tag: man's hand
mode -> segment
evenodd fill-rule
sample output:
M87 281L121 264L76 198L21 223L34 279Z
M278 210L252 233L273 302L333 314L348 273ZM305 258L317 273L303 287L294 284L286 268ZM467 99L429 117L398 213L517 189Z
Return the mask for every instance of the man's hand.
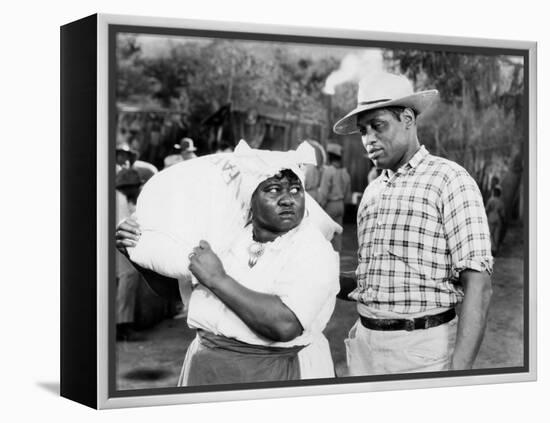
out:
M209 288L212 288L217 283L221 282L227 275L221 261L211 248L208 242L201 240L198 246L193 249L189 256L189 269L199 282Z
M355 271L344 271L340 273L340 290L338 294L337 293L337 298L348 301L352 301L347 296L357 287L357 283Z
M120 252L126 256L128 256L127 247L135 247L141 235L140 227L136 220L131 217L129 217L118 224L115 235L115 243L116 247Z

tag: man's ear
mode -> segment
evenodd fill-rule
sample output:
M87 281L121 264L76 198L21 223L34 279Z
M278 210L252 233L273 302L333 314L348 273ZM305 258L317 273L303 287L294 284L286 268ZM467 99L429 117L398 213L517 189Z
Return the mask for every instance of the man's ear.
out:
M414 111L410 108L406 107L403 111L401 115L404 123L405 123L407 129L415 125L416 121L416 117Z

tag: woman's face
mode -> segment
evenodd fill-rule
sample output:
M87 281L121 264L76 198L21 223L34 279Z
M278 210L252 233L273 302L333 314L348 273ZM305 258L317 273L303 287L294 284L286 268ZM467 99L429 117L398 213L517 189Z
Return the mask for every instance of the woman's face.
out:
M263 231L277 236L287 232L299 225L303 218L305 209L305 196L302 184L299 179L292 171L285 170L276 175L267 179L258 186L252 196L251 206L252 210L252 221L254 226L255 234Z

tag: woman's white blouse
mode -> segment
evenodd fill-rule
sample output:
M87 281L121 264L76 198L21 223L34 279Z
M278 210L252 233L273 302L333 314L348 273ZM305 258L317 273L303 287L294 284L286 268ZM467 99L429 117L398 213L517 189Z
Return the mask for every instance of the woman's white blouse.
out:
M302 222L300 226L275 240L266 244L264 252L252 269L248 265L248 248L252 242L252 229L250 224L235 240L234 246L227 252L219 255L227 274L244 286L255 291L279 296L286 306L296 315L304 329L303 334L289 342L274 342L255 333L231 310L206 288L197 284L191 294L187 320L190 327L204 330L252 344L286 347L297 345L308 345L324 329L334 310L336 295L339 289L339 256L318 229L306 222Z

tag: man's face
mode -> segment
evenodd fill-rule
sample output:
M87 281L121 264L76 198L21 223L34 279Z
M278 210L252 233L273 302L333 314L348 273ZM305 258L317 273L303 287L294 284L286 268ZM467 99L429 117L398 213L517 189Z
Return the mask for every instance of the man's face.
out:
M254 192L251 203L253 220L253 225L267 231L276 234L281 234L285 233L299 225L304 215L305 207L305 197L302 185L298 177L293 172L285 172L281 175L277 175L262 182Z
M383 109L376 109L359 114L357 118L357 125L362 137L362 141L364 146L367 151L368 157L378 168L396 170L410 159L409 153L414 146L413 143L415 139L407 128L407 124L405 115L412 113L412 111L405 109L401 116L399 121L394 114L387 110Z

